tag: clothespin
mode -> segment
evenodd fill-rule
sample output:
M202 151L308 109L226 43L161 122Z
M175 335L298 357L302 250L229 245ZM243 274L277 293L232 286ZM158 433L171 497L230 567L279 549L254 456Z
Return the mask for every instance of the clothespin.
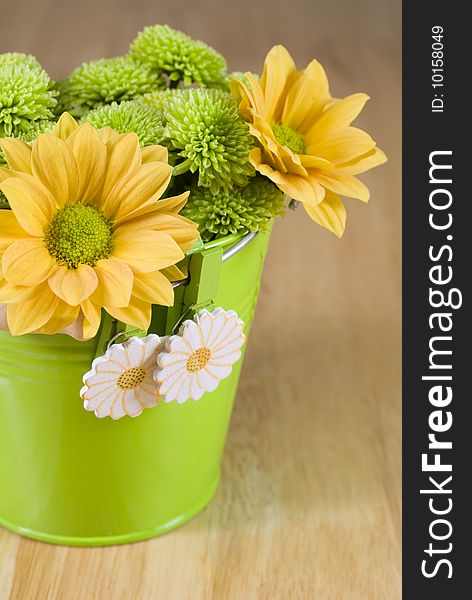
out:
M218 289L222 263L223 251L222 247L215 247L208 249L204 249L190 256L188 267L190 281L183 289L183 295L179 320L175 320L176 315L174 311L169 310L166 326L166 334L170 334L176 330L184 318L193 318L195 313L204 308L212 309Z

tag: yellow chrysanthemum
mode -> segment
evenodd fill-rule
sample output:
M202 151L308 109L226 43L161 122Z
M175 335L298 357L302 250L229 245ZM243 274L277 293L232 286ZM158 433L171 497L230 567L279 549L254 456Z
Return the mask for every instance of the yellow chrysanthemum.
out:
M159 201L169 182L172 169L167 163L167 150L159 146L140 147L136 134L121 135L108 128L97 130L88 124L79 125L65 112L51 134L41 134L32 147L14 138L1 139L0 144L10 168L0 170L0 188L8 199L11 210L0 210L0 303L7 304L7 318L9 329L13 335L35 332L53 334L79 321L85 340L95 335L99 327L102 307L117 320L145 329L150 325L151 304L172 305L173 289L169 280L180 274L175 265L193 245L198 235L196 224L177 214L186 202L187 194Z
M251 133L258 141L260 146L251 151L250 161L258 171L269 178L288 196L303 203L305 210L314 221L333 232L340 237L344 232L346 217L345 208L338 195L356 198L366 202L369 198L369 190L355 176L386 161L386 157L367 133L350 125L360 112L368 99L366 94L358 93L339 100L331 98L326 73L318 61L314 60L302 71L298 71L290 54L283 46L278 45L272 48L266 57L263 74L259 82L251 73L247 73L249 88L243 81L233 80L231 85L234 93L240 100L240 111L247 119Z

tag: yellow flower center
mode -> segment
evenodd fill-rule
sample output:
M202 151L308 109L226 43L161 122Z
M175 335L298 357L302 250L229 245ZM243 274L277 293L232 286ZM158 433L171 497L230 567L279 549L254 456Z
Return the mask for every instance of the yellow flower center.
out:
M140 367L134 367L136 368L131 368L121 374L117 381L117 386L121 389L126 390L133 389L139 386L143 381L146 375L146 371Z
M79 203L65 206L59 210L51 221L46 231L44 241L49 253L61 263L65 263L69 269L77 269L82 263L93 267L99 260L107 258L110 254L112 247L112 235L111 220L104 215L96 206Z
M207 364L210 361L212 352L209 348L205 347L200 347L191 355L187 361L186 366L186 370L191 373L196 373L203 369Z
M279 124L272 125L272 130L276 139L281 145L286 146L293 152L296 154L305 154L305 142L303 136L299 133L289 127L284 126Z

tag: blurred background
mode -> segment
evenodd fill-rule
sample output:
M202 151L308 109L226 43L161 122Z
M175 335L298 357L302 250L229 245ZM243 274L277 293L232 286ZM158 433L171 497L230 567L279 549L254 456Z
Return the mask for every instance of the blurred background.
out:
M341 241L312 223L300 209L276 223L224 459L222 483L215 499L205 512L177 531L149 542L111 549L66 549L26 541L0 530L0 598L26 599L141 598L241 600L258 599L376 600L400 598L401 387L401 156L401 0L240 0L236 2L165 0L14 0L0 0L0 52L19 51L34 54L53 78L62 78L83 61L124 54L137 32L147 25L164 22L212 45L228 59L229 69L261 71L265 54L276 42L286 45L301 69L315 56L325 66L335 97L363 90L372 97L356 125L368 131L388 155L389 163L361 177L372 190L369 206L347 199L348 229Z

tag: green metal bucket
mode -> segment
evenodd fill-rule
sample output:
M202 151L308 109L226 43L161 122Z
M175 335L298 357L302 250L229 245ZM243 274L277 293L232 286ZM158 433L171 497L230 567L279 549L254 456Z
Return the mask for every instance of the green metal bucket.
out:
M214 495L218 484L221 458L239 377L242 359L235 365L231 374L214 392L205 394L198 402L190 400L183 405L161 403L134 419L126 417L118 421L99 419L83 409L79 393L83 374L88 370L97 350L98 337L86 342L79 342L64 335L31 335L12 337L6 332L0 332L0 524L22 535L47 542L70 545L96 546L133 542L162 534L184 523L204 508ZM215 304L237 312L248 328L252 322L269 235L257 236L236 254L222 264Z

